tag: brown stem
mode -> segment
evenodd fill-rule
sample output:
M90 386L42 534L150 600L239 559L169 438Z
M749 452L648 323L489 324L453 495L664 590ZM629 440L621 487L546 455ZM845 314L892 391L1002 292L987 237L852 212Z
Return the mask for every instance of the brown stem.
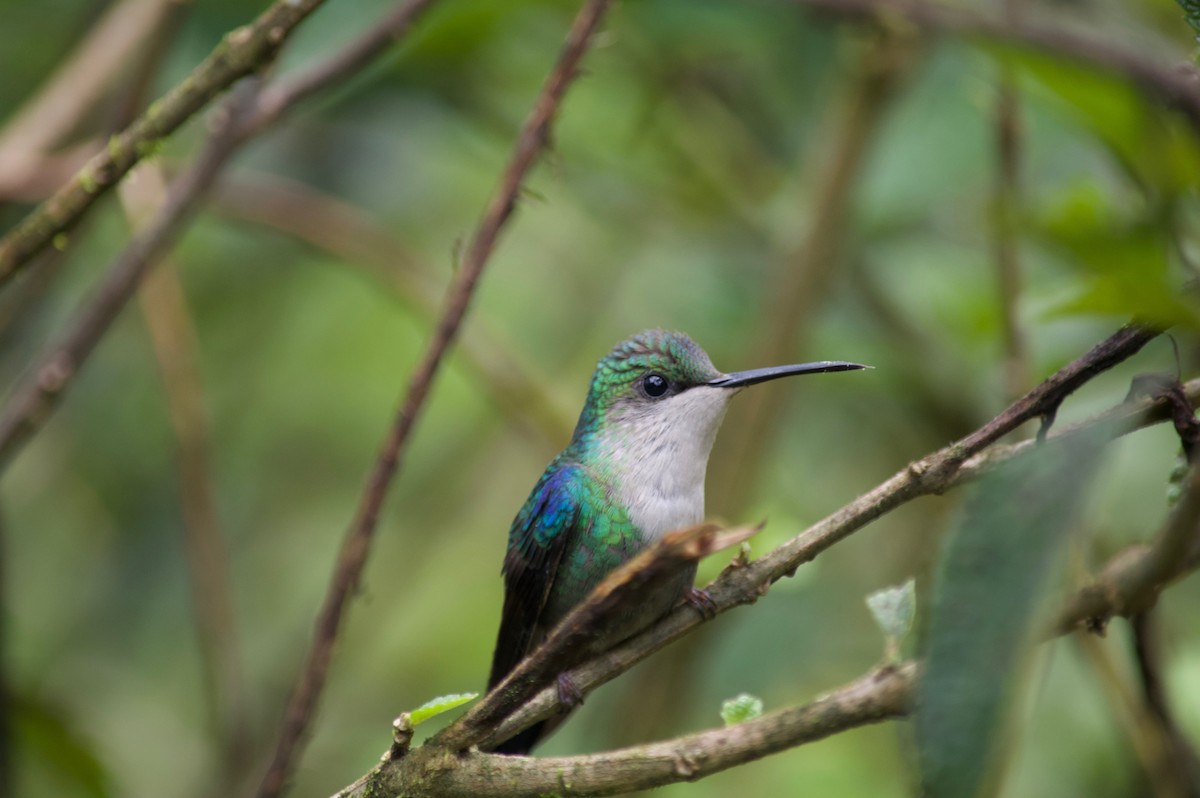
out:
M232 116L227 112L216 123L216 129L191 167L172 184L158 213L115 260L101 283L74 319L67 333L33 368L31 374L16 388L0 414L0 470L7 465L20 447L39 429L55 408L69 384L134 292L141 279L157 258L173 244L199 205L206 190L236 145Z
M444 749L429 745L410 753L406 759L390 761L337 794L337 798L389 795L492 798L519 798L549 794L565 796L609 795L696 779L849 729L905 715L910 711L917 669L912 663L876 670L805 705L782 709L730 727L713 729L659 742L594 755L554 758L538 758L487 754L474 751L448 759Z
M278 0L251 23L227 34L207 58L182 82L153 104L125 130L113 137L105 148L94 156L72 180L36 208L0 241L0 288L37 254L88 210L96 200L121 180L158 141L170 134L236 81L261 69L273 61L281 46L296 27L321 4L324 0Z
M272 760L257 794L262 798L278 795L287 781L300 740L311 722L318 697L325 682L333 648L347 604L361 576L377 524L380 508L398 468L410 434L443 358L456 337L477 284L504 225L511 216L524 179L548 141L550 127L567 89L578 73L579 64L612 0L590 0L575 18L562 51L517 138L513 154L459 266L429 347L410 377L407 393L364 489L355 517L344 538L328 591L318 613L313 640L300 675L288 701Z

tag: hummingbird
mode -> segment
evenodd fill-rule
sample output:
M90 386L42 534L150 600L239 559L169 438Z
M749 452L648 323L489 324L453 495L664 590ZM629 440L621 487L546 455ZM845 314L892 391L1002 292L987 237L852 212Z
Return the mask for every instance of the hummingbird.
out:
M788 376L862 369L861 363L824 361L724 373L716 369L703 349L684 333L649 329L618 344L597 364L582 411L568 446L549 464L511 525L502 569L505 596L488 686L489 690L497 686L606 575L667 533L703 522L705 473L710 452L730 399L746 386ZM707 595L694 588L695 563L665 580L652 599L614 620L595 646L599 652L639 632L685 599L704 612ZM535 725L495 747L497 753L526 754L561 718ZM557 683L567 709L581 698L564 673Z

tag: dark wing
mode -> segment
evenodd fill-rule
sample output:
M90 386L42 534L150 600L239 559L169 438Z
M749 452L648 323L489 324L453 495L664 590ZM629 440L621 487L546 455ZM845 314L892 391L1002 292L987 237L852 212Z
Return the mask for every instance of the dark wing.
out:
M581 480L589 479L579 468L571 466L559 468L552 466L539 481L510 528L508 546L502 571L505 579L505 598L488 687L493 688L538 644L548 625L545 610L563 557L577 539L583 516L580 498Z

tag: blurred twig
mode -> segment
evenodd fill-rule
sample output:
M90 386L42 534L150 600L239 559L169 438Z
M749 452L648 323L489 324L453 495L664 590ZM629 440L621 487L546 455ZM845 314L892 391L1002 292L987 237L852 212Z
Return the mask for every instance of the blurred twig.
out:
M840 264L852 207L853 194L872 145L895 95L914 64L916 43L911 36L878 29L867 39L849 76L843 94L830 119L830 134L819 138L823 146L813 152L813 161L820 174L814 191L813 214L802 242L786 256L775 285L768 289L766 301L770 310L761 339L753 345L752 353L764 363L789 363L789 356L804 348L801 338L827 296L835 273ZM728 464L727 471L712 481L720 492L714 496L713 506L734 514L760 476L758 468L780 412L782 392L769 389L746 394L724 437L734 449L717 462ZM833 141L832 153L825 145Z
M81 118L97 103L131 56L162 23L178 0L122 0L112 6L59 68L44 87L18 111L0 133L0 172L8 184L33 175L40 165L37 158L58 146L79 123Z
M1075 593L1062 609L1051 626L1052 633L1061 634L1082 626L1095 631L1101 631L1112 616L1130 617L1147 611L1153 607L1162 589L1181 576L1200 565L1200 467L1193 467L1183 494L1163 529L1152 543L1134 546L1114 556L1091 583Z
M1186 785L1180 778L1187 775L1175 770L1170 754L1170 739L1145 705L1139 701L1120 672L1114 656L1100 639L1090 636L1077 636L1074 641L1081 649L1097 676L1102 693L1109 702L1121 731L1127 739L1134 754L1144 770L1149 788L1147 793L1155 798L1190 798Z
M400 465L401 456L443 358L457 336L477 284L502 229L513 213L525 177L549 141L550 127L567 89L578 74L578 66L612 0L590 0L575 17L563 48L516 140L513 154L502 175L500 183L470 241L425 354L412 373L406 395L366 485L360 503L338 555L330 587L318 613L314 637L301 674L291 694L273 758L257 794L262 798L278 795L287 781L299 742L311 722L318 695L324 685L333 648L349 598L359 582L387 490Z
M235 118L227 106L224 114L215 120L214 132L199 155L186 172L172 184L157 214L114 261L100 285L70 323L68 331L32 369L30 374L14 390L0 413L0 470L7 465L20 447L42 426L61 398L63 392L136 289L138 283L157 257L169 248L190 220L205 191L237 144ZM247 85L243 100L253 93L255 87Z
M1008 64L1001 64L995 114L996 172L992 195L991 240L998 287L1004 359L1006 397L1010 400L1021 395L1026 388L1028 378L1027 345L1019 325L1018 306L1021 289L1021 275L1017 243L1021 128L1020 101L1013 69ZM1020 0L1005 0L1003 5L1006 21L1015 25L1019 20Z
M1172 779L1178 786L1178 792L1185 798L1200 798L1200 761L1182 729L1176 720L1168 699L1165 679L1162 670L1162 642L1156 612L1152 609L1133 616L1130 620L1135 656L1145 709L1161 728L1166 746L1165 757L1167 761L1166 770L1172 774Z
M1125 47L1065 29L1024 22L1006 22L979 15L962 7L922 0L793 0L797 5L841 16L879 21L885 24L909 24L923 30L1018 44L1062 58L1077 61L1106 70L1126 78L1148 95L1179 111L1200 134L1200 79L1195 67L1184 62L1165 64L1146 56L1144 50Z
M79 313L69 331L32 370L31 375L15 389L0 414L0 469L4 468L21 445L45 422L73 377L118 314L155 258L168 248L187 223L229 157L252 136L278 120L291 104L311 95L316 89L346 77L346 63L362 64L363 51L359 39L337 53L294 78L286 76L267 87L254 78L213 116L212 131L202 152L183 175L174 181L157 216L115 261L91 299ZM406 31L432 0L406 0L372 27L364 37L374 45L373 54L378 55ZM355 59L347 59L343 53L353 50ZM385 38L379 34L384 29L391 34ZM53 198L42 206L55 204Z
M210 438L203 400L203 389L196 357L198 345L175 265L166 257L157 269L147 274L137 293L162 379L172 428L178 445L180 497L183 520L183 538L211 722L221 761L215 781L223 792L229 790L248 761L248 704L243 682L226 550L221 533L211 469ZM118 188L122 201L135 228L150 217L167 192L161 171L147 163Z
M368 211L303 184L276 178L250 177L244 171L224 177L214 191L214 211L277 229L336 255L347 264L360 270L408 307L432 321L436 317L440 303L439 288L428 268L418 261L418 256ZM460 345L462 363L484 385L502 411L518 423L533 429L549 447L557 448L569 437L575 421L570 412L558 402L547 384L547 378L504 343L504 335L476 314L472 329L464 330Z
M153 104L125 130L111 139L72 180L39 206L0 240L0 286L7 282L33 257L88 210L94 202L121 179L162 138L169 135L234 82L269 65L295 27L317 8L324 0L278 0L251 23L226 34L208 57L182 82Z

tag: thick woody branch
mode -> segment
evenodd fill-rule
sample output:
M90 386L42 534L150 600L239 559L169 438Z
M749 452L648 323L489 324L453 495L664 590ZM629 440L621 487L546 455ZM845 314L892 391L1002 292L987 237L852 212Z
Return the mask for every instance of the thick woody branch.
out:
M593 755L555 758L538 758L470 752L456 756L441 747L428 745L409 754L407 759L387 763L338 794L338 798L374 795L437 796L441 798L516 798L539 795L580 796L609 795L693 780L846 730L906 715L910 711L917 670L913 663L897 667L878 669L808 704L779 710L734 726L713 729L665 741Z
M261 69L272 62L280 48L296 27L321 4L324 0L277 0L253 22L228 33L204 61L182 82L153 104L125 130L112 138L106 147L92 158L74 178L32 212L0 241L0 288L9 281L28 261L73 224L101 196L114 186L146 154L153 151L158 141L169 135L236 81Z

